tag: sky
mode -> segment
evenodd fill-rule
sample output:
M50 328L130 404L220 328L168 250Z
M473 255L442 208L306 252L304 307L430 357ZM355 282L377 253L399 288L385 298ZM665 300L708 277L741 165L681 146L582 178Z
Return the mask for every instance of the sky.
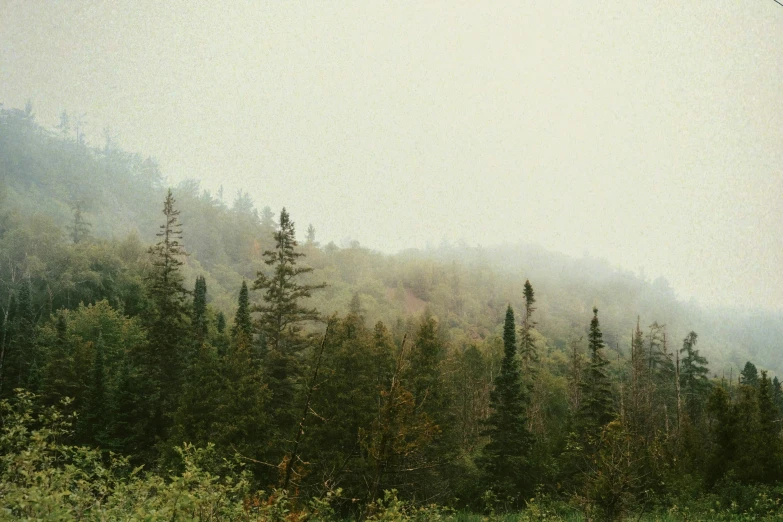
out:
M105 127L123 148L157 158L172 184L193 177L213 191L222 185L229 201L240 187L250 193L259 206L288 209L301 232L312 222L320 242L358 240L362 245L387 252L449 241L486 246L524 241L572 255L597 257L650 278L665 277L680 297L711 305L731 304L783 310L783 8L772 0L689 2L674 1L442 2L83 1L0 0L0 103L19 108L31 99L38 122L54 126L62 110L81 120L90 138L99 143Z

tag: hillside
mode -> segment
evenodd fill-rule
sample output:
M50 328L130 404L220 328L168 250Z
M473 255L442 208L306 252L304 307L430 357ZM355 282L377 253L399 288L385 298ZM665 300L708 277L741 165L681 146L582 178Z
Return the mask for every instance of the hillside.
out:
M602 310L607 345L622 357L628 356L632 330L639 316L642 324L666 324L670 342L676 346L689 330L697 331L714 372L737 372L748 359L776 374L783 374L783 365L777 351L783 327L781 316L761 311L715 310L680 301L665 280L646 281L635 274L614 268L607 260L586 258L576 259L528 245L477 248L447 245L423 251L410 250L387 256L360 247L346 248L303 241L308 264L316 269L309 277L330 283L327 291L313 298L313 305L324 313L345 312L353 295L358 294L371 321L381 319L388 323L429 309L447 328L449 338L457 344L496 333L506 304L520 305L524 280L535 281L538 294L539 328L550 348L561 349L586 333L586 318L594 305ZM94 239L151 244L155 239L166 181L153 159L124 151L109 140L102 148L90 147L70 129L65 118L60 129L48 130L36 123L32 110L4 109L0 112L0 195L6 227L27 227L30 245L17 261L21 270L35 275L36 266L28 252L41 251L39 257L47 256L46 248L65 248L78 205ZM184 243L189 253L186 274L189 285L201 274L208 279L212 306L228 315L232 314L237 290L243 279L252 279L263 266L259 254L271 246L275 214L267 207L260 211L246 193L237 194L229 204L225 195L202 190L194 179L173 188L184 227ZM54 291L51 274L46 276L49 293ZM0 298L5 303L10 287L4 286ZM299 223L300 238L306 228ZM38 292L45 293L42 281Z
M0 496L16 517L41 518L44 510L114 519L158 511L175 520L181 496L185 494L193 520L388 520L425 520L450 514L433 504L492 515L511 511L558 520L643 518L691 509L695 519L718 512L727 520L755 513L772 520L780 517L783 401L777 345L783 331L781 316L759 311L703 308L680 300L664 278L649 281L600 259L569 257L528 244L476 247L453 245L383 255L354 243L344 248L318 242L317 224L297 227L285 208L276 214L240 191L229 203L191 179L169 189L154 161L122 150L111 142L95 149L69 131L66 118L58 131L42 128L29 109L0 110L0 480Z

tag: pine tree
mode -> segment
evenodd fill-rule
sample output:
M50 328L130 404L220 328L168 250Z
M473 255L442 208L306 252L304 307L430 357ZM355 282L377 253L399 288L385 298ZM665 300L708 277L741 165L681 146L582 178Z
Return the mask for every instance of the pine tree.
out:
M594 307L588 338L589 358L589 365L586 372L583 383L581 407L579 414L581 431L593 441L597 441L601 428L613 419L614 413L610 381L607 372L608 361L603 354L602 350L604 346L602 334L598 318L598 310Z
M84 219L82 204L81 202L77 202L74 207L74 216L69 230L71 239L75 245L79 243L89 236L91 224Z
M182 229L171 190L169 190L164 203L163 211L165 222L157 233L158 241L149 251L152 267L147 277L148 293L153 306L147 315L148 333L147 350L137 363L143 368L141 373L146 380L144 398L147 403L143 408L148 412L147 425L144 430L148 439L144 445L151 449L162 438L169 423L170 416L177 406L177 397L183 372L192 353L192 345L188 342L187 327L188 307L186 301L189 292L184 288L181 267L185 262L181 259L187 255L181 243Z
M207 313L207 290L206 281L203 276L198 276L195 283L193 305L191 319L191 324L193 329L193 333L197 346L201 344L206 340L208 332Z
M312 247L316 247L320 245L316 240L316 231L312 224L310 224L307 229L306 234L306 245Z
M778 414L774 402L772 384L767 376L767 372L762 370L758 390L759 428L756 434L758 441L758 452L757 459L762 468L760 478L763 482L772 483L779 479L781 470L781 444L779 435L780 429L776 426Z
M232 337L236 340L239 335L244 336L249 341L252 337L253 328L250 307L249 297L247 284L243 280L238 299L238 307L236 312L232 329Z
M503 332L504 355L499 375L495 378L494 387L490 394L490 414L486 422L485 435L489 437L489 442L484 449L480 462L488 483L503 500L519 501L522 495L528 492L531 485L527 472L531 436L527 428L526 408L528 400L518 363L513 309L509 306L506 313Z
M653 436L654 430L651 426L651 417L650 413L652 392L650 382L648 367L648 359L645 352L644 338L640 325L640 320L637 315L637 324L635 329L632 333L631 354L631 383L628 400L626 402L626 417L631 429L635 434L644 436L649 439Z
M692 421L697 421L701 413L705 397L709 390L710 384L707 376L708 372L707 359L699 354L695 347L697 340L697 334L692 331L683 339L683 346L680 353L685 355L681 360L680 382L685 396L686 411Z
M782 412L783 414L783 388L780 381L776 375L772 380L773 388L773 400L777 410L779 418Z
M749 361L747 361L741 373L741 383L753 387L757 387L759 383L758 371L755 365Z
M439 365L445 354L442 344L438 338L438 326L435 318L427 311L420 324L410 355L411 363L407 377L409 383L408 387L419 404L423 406L425 411L431 412L439 410L441 406L442 394L440 379Z
M365 312L362 306L360 297L358 292L355 292L352 297L351 301L349 305L349 313L350 313L359 317L363 317Z
M258 313L257 328L264 342L264 367L272 394L272 407L279 426L286 426L289 430L295 421L291 410L296 384L300 375L300 363L297 354L308 345L308 340L302 333L302 323L318 320L319 314L316 309L303 306L300 301L310 297L313 290L324 288L325 284L312 285L299 283L300 277L310 272L313 268L298 266L297 262L304 254L296 251L295 227L284 207L280 214L279 230L274 234L275 249L264 252L265 263L272 268L271 276L259 271L253 286L253 290L264 290L263 304L254 306L252 310Z
M228 352L230 345L230 337L226 330L226 318L224 312L219 312L216 314L215 325L216 333L211 341L217 350L218 357L224 357Z
M733 464L738 448L738 420L728 392L721 386L715 386L712 391L707 401L707 412L711 418L709 435L712 449L707 466L707 478L709 485L713 484L722 477L725 471Z
M529 280L526 280L524 287L525 312L520 331L520 353L525 369L528 371L532 370L534 363L538 362L539 358L535 345L532 333L535 326L536 322L532 320L532 315L536 308L532 306L535 302L534 292Z

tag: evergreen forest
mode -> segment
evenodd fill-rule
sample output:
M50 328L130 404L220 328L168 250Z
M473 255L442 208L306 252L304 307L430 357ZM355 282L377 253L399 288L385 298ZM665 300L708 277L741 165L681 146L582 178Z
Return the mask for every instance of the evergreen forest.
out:
M382 255L354 241L319 243L317 224L300 223L286 210L260 206L244 191L229 195L203 189L196 179L170 186L154 159L124 150L109 138L99 146L89 142L64 111L56 129L39 125L31 104L24 108L0 108L0 520L276 521L531 520L780 520L783 516L783 394L779 350L783 318L763 310L715 309L679 300L664 278L650 280L592 257L573 258L526 244L483 247L444 243L436 247Z

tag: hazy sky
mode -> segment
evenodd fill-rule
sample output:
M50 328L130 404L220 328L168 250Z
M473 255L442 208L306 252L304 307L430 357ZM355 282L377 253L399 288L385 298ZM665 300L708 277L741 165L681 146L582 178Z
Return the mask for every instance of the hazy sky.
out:
M0 0L0 103L17 108L32 98L38 121L54 126L60 111L82 116L95 142L107 124L122 147L157 157L169 179L200 178L208 188L247 189L260 206L287 207L302 231L312 221L321 241L355 238L365 246L390 251L447 239L485 245L524 240L578 256L587 253L632 270L643 268L648 277L665 276L681 297L695 296L704 303L732 303L783 308L783 8L771 0L551 2L309 2L18 1Z

